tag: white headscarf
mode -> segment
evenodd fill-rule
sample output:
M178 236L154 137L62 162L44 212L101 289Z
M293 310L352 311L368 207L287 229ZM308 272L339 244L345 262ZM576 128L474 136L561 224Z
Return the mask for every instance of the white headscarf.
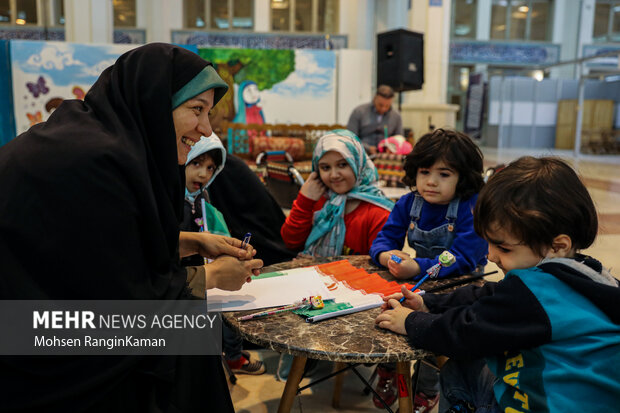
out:
M208 137L201 137L200 141L193 146L188 155L185 165L187 166L192 160L205 153L213 150L220 149L222 162L217 167L209 181L204 186L198 190L190 193L186 187L185 190L185 199L193 203L198 195L211 184L219 172L224 168L226 157L226 151L219 137L214 132Z

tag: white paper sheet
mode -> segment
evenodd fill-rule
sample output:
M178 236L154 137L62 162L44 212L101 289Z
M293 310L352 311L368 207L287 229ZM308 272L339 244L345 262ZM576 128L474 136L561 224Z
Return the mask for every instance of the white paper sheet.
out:
M239 291L226 291L218 289L211 289L207 291L207 305L209 311L237 311L258 309L279 306L288 305L310 296L320 295L324 300L334 298L323 282L323 277L313 268L300 268L281 272L286 275L254 280L250 283L246 283Z

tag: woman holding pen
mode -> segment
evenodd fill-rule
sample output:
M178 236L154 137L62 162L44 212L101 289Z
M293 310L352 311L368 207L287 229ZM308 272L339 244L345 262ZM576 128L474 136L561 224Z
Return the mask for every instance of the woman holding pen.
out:
M181 47L154 43L127 52L102 74L83 100L64 101L47 121L35 126L0 149L0 261L0 300L68 299L91 300L174 300L194 296L203 297L208 287L239 288L248 277L262 266L250 244L243 251L240 240L207 234L178 232L183 206L182 174L179 165L183 165L191 147L204 135L211 135L208 113L228 89L210 63ZM3 390L0 411L196 411L200 408L221 412L233 412L219 357L199 359L200 363L181 357L141 357L134 356L86 357L5 357L0 357L0 384ZM178 258L196 253L215 259L212 263L185 271Z

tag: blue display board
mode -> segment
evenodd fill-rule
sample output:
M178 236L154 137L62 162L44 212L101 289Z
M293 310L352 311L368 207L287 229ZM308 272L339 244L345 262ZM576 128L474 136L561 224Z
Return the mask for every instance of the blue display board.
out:
M12 78L10 60L10 42L7 40L0 40L0 145L3 145L15 137L15 122L13 108Z
M451 64L458 63L475 64L479 63L484 64L498 64L504 66L536 66L552 64L559 62L560 56L560 46L555 44L545 43L530 44L526 43L493 42L473 41L454 41L450 43L450 60Z

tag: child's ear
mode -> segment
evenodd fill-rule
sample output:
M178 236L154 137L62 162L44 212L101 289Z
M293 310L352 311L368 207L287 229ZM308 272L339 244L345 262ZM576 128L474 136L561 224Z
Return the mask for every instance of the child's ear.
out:
M555 237L552 241L552 245L547 254L546 258L557 258L572 257L574 254L571 238L565 234L560 234Z

